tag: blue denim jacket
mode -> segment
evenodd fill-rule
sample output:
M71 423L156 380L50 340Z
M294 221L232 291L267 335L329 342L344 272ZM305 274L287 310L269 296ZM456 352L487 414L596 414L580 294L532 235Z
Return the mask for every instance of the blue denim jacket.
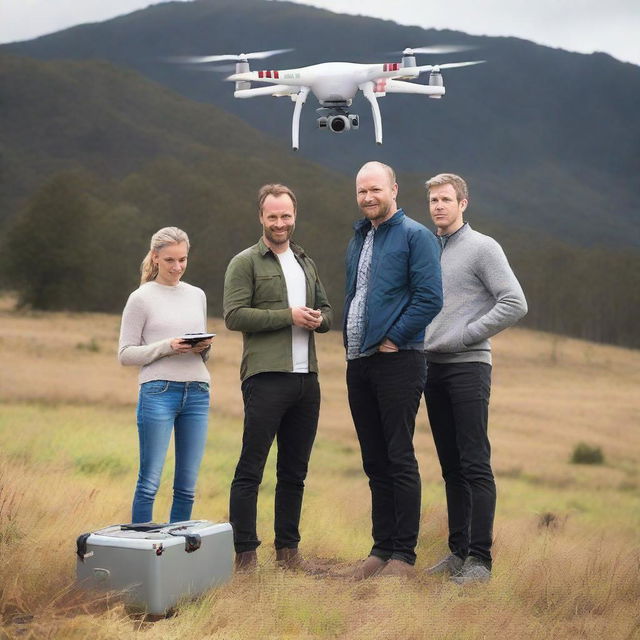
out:
M388 338L401 349L423 350L425 328L441 310L443 302L440 263L440 248L434 235L423 226L405 215L400 208L390 219L379 225L375 234L370 276L364 334L361 353L373 352L384 338ZM346 319L355 291L359 256L367 233L372 223L367 219L362 219L354 224L355 233L348 246L346 256L346 295L344 311L343 333L346 347Z

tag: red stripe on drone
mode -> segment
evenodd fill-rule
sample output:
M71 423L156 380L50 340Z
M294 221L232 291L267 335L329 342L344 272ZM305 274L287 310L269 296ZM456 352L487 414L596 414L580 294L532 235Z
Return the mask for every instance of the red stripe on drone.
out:
M260 71L258 72L259 78L263 78L264 76L265 71L264 73L264 71Z
M273 71L274 77L275 79L279 79L279 73L276 69L276 71Z

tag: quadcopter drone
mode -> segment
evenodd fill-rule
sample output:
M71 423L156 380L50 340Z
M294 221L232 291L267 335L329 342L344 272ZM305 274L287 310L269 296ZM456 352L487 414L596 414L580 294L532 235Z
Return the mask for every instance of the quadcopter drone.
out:
M389 93L421 94L436 99L441 98L445 92L441 70L478 64L484 60L417 66L415 53L450 53L467 49L470 47L446 46L409 48L403 50L401 62L378 64L363 64L340 62L328 62L305 67L283 70L270 70L250 71L249 59L260 59L292 50L284 49L235 55L217 55L180 58L180 62L201 63L236 61L235 73L226 79L235 82L234 98L251 98L261 96L290 97L295 104L292 123L292 146L295 151L299 149L299 134L301 110L309 94L313 93L321 106L319 110L318 127L339 134L359 127L360 116L349 111L356 93L360 90L371 105L376 143L382 145L382 118L377 100ZM410 82L426 71L430 72L428 85ZM269 86L252 87L253 82L265 83Z

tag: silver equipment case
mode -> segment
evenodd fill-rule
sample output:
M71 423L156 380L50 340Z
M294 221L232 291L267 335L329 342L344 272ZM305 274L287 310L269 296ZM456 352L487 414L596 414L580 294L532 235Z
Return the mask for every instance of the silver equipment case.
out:
M168 524L148 523L110 526L94 532L81 535L77 540L77 580L82 587L107 591L120 591L128 604L154 615L163 615L183 598L196 596L227 581L233 572L233 541L232 528L229 523L213 523L209 521L193 520Z

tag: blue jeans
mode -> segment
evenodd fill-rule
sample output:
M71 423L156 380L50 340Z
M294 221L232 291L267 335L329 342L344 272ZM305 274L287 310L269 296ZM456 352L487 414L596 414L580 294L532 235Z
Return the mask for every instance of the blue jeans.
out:
M156 380L141 384L140 389L137 416L140 450L140 468L132 508L132 522L137 523L152 521L153 504L160 482L161 475L172 432L175 428L175 469L173 489L173 500L169 522L190 520L197 477L206 442L209 404L209 384L201 382L177 382L162 380Z

